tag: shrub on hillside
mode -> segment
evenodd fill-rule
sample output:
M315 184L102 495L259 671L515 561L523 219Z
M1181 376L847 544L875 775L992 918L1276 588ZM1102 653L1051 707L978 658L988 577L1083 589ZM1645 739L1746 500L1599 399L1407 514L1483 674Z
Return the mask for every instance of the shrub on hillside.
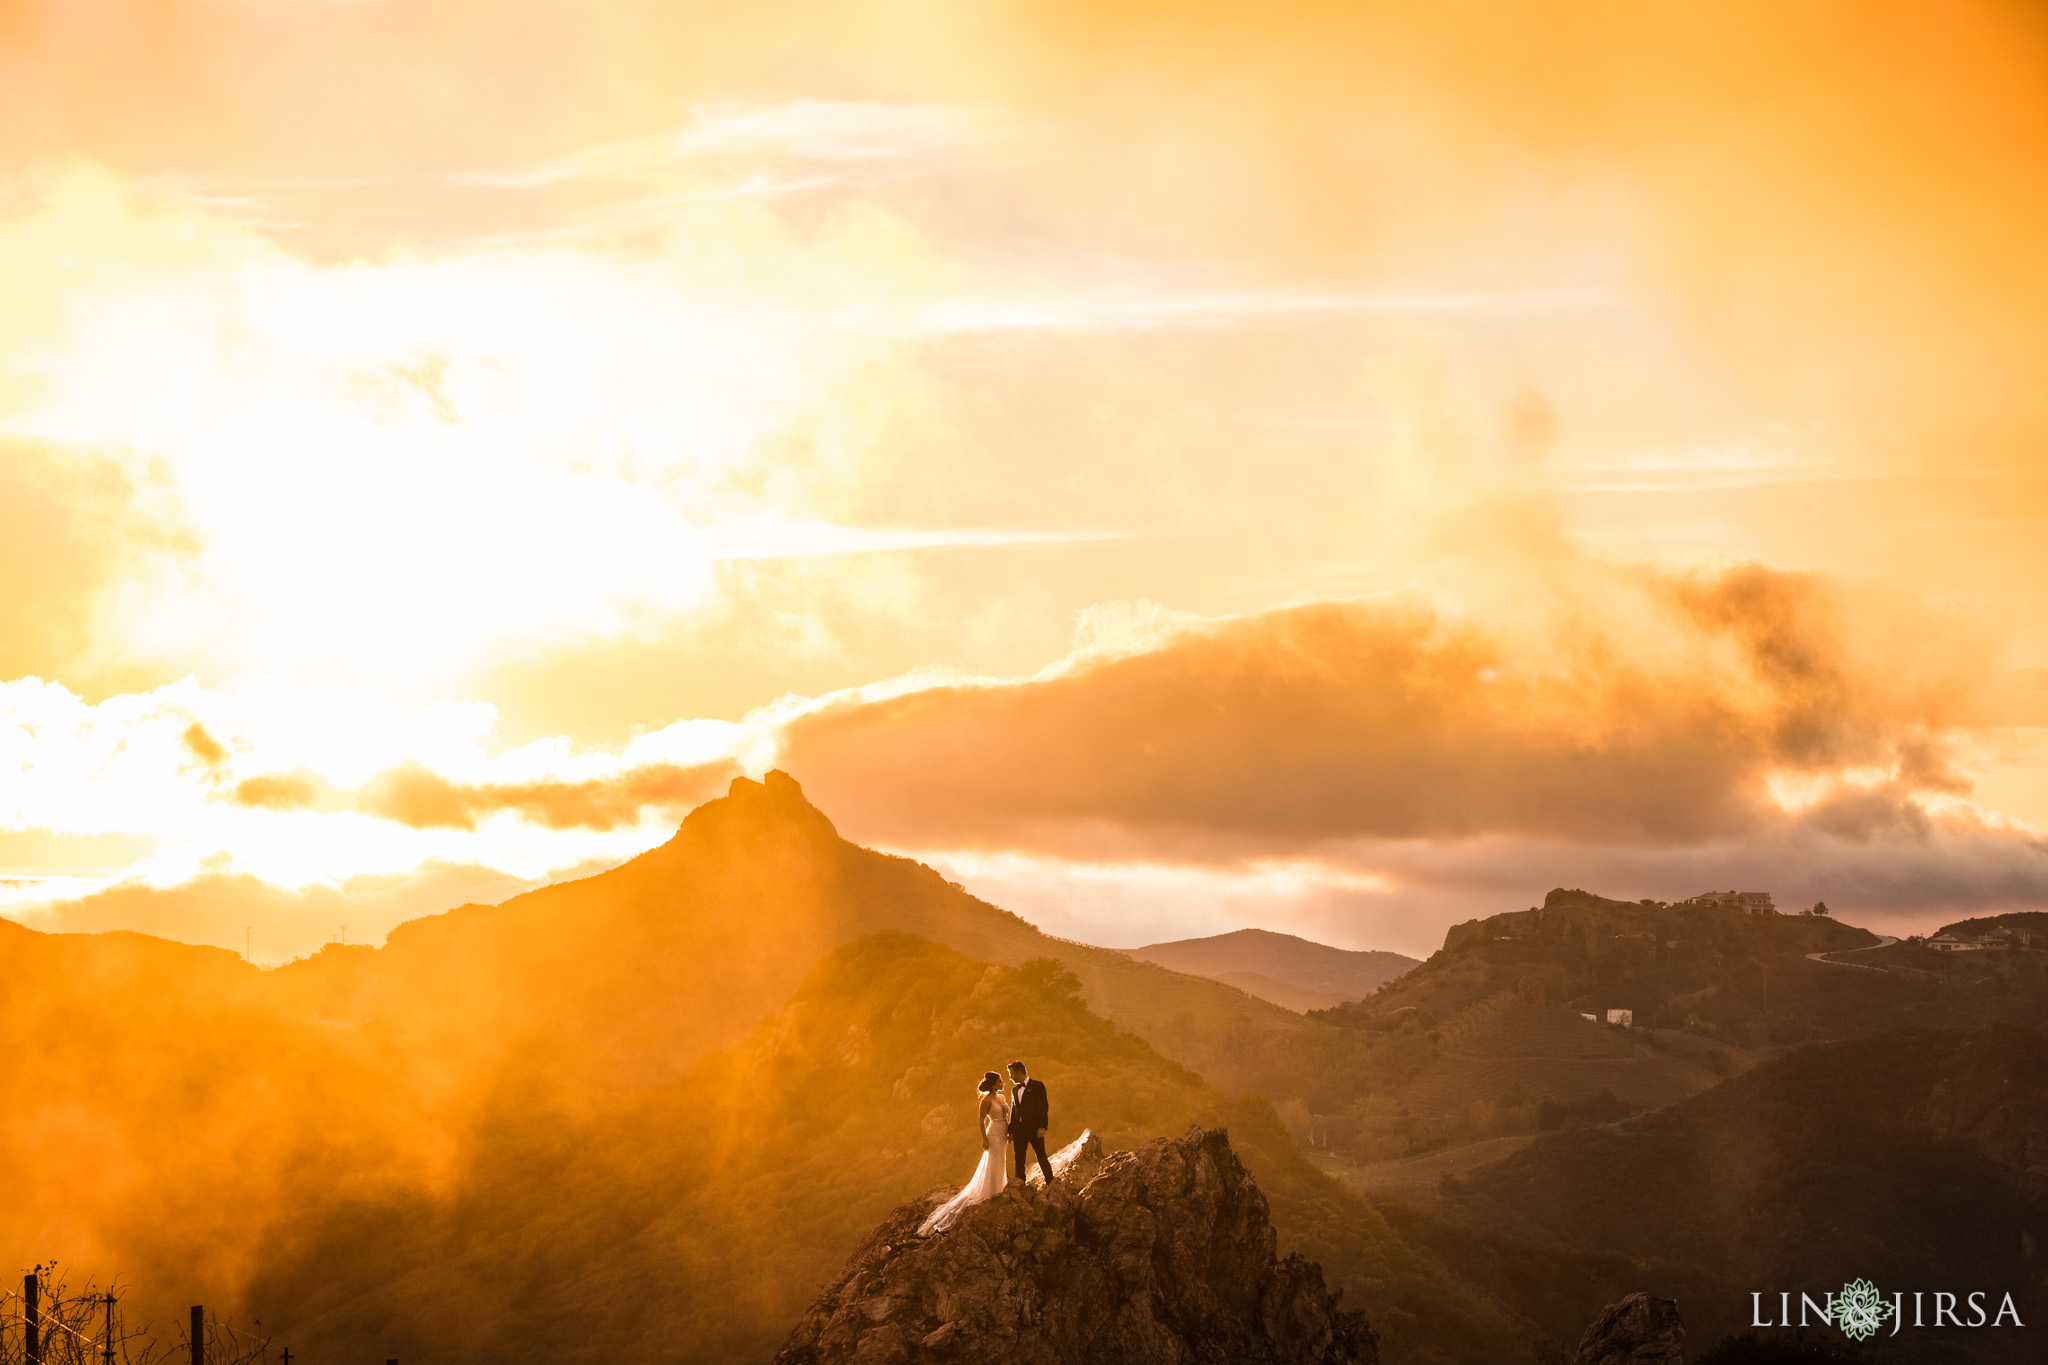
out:
M1611 1090L1605 1089L1576 1101L1543 1101L1538 1107L1538 1127L1545 1132L1561 1128L1619 1121L1641 1111L1639 1107L1628 1104L1615 1096Z

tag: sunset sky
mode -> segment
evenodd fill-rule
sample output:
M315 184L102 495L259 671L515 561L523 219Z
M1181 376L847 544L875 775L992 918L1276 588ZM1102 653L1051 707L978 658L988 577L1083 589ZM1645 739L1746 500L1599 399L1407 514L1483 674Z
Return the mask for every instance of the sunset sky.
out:
M0 0L0 913L41 929L137 929L284 961L339 936L372 944L400 920L598 870L659 842L734 775L786 767L850 839L914 856L1055 934L1118 946L1265 925L1348 947L1430 952L1453 921L1530 905L1557 884L1633 899L1753 888L1899 934L1986 910L2048 907L2048 9L2015 3L1083 4L1073 0Z

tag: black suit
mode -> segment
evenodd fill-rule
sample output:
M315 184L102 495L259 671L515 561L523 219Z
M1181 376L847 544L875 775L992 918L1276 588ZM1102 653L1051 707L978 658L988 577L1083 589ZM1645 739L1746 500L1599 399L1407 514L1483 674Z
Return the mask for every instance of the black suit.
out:
M1026 1149L1035 1150L1040 1169L1048 1186L1054 1177L1046 1155L1045 1131L1049 1126L1049 1108L1046 1089L1042 1082L1031 1078L1022 1087L1012 1086L1012 1113L1009 1123L1009 1133L1015 1152L1015 1170L1017 1181L1021 1183L1026 1179Z

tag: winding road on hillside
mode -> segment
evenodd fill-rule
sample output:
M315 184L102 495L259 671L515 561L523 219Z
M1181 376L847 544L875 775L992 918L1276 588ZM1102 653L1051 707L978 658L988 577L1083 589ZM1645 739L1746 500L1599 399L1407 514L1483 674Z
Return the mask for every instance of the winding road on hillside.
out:
M1822 952L1804 955L1810 960L1858 969L1884 971L1885 969L1864 964L1853 964L1840 961L1839 957L1854 953L1866 952L1891 945L1899 941L1895 936L1879 935L1879 943L1852 950L1842 950L1836 953Z

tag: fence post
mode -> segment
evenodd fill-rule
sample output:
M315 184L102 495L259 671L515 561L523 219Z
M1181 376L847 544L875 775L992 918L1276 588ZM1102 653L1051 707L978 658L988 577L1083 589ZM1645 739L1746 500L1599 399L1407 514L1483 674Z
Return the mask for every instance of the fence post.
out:
M190 1365L205 1365L204 1307L196 1305L190 1308L190 1332L189 1337Z
M113 1365L113 1313L116 1296L110 1291L105 1295L105 1327L103 1343L103 1365Z
M24 1301L25 1341L25 1365L43 1365L40 1338L39 1300L39 1274L30 1273L24 1276L23 1297Z

